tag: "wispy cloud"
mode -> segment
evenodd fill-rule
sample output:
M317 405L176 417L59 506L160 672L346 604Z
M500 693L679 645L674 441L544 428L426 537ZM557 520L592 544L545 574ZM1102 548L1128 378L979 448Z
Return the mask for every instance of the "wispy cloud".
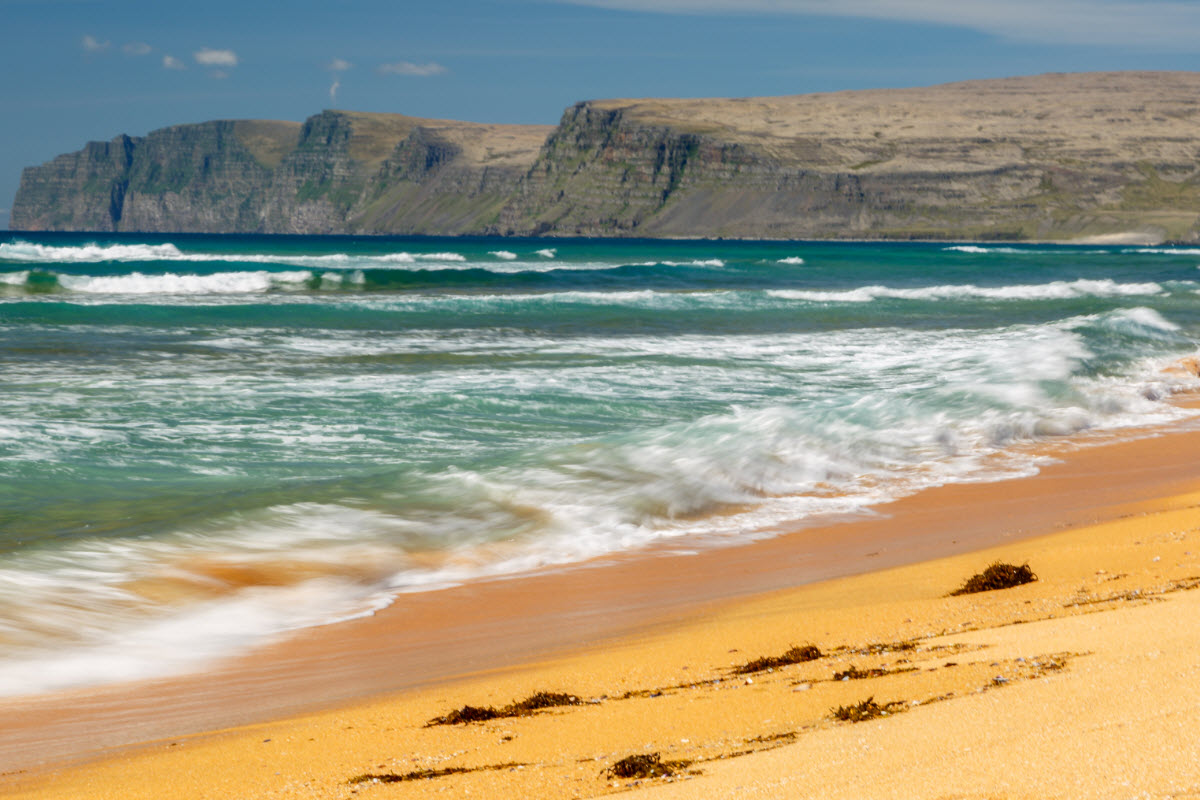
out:
M126 54L132 56L145 56L152 52L153 48L148 44L144 42L131 42L123 45L121 50Z
M337 102L337 93L341 85L339 74L354 67L350 62L340 58L334 58L326 65L326 69L334 73L334 79L330 87L329 92L330 102L331 106L336 106Z
M174 70L186 70L187 68L185 63L171 55L168 54L163 56L162 61L162 65L165 69Z
M448 72L446 68L439 64L432 62L420 64L404 61L384 64L377 67L376 71L382 75L394 74L398 75L420 77L427 77L439 75Z
M203 48L193 53L194 60L199 64L203 66L232 68L238 65L238 57L234 51L226 49L219 49Z
M106 51L111 45L111 41L100 41L90 34L82 36L81 41L81 46L85 53L98 53Z
M1139 3L1128 0L839 0L835 3L827 0L557 0L566 3L623 10L683 14L749 14L838 16L933 24L964 28L1016 41L1060 44L1166 46L1195 50L1200 39L1200 3L1177 0L1148 0Z

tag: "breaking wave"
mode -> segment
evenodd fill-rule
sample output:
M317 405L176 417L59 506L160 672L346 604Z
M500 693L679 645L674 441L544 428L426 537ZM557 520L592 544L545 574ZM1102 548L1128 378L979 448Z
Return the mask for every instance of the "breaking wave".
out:
M969 284L961 285L947 285L913 288L898 288L876 285L844 290L820 291L796 290L772 290L768 292L771 296L787 299L827 302L865 303L880 299L935 300L970 299L1005 300L1057 300L1084 297L1108 297L1154 295L1162 294L1166 289L1156 282L1120 283L1110 279L1080 279L1073 281L1055 281L1050 283L987 287Z

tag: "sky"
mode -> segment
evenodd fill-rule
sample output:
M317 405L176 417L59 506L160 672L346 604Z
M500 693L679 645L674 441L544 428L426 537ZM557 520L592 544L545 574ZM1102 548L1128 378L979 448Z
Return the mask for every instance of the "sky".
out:
M0 0L0 230L6 227L22 168L124 133L137 136L168 125L217 119L303 119L328 107L486 122L554 124L568 106L580 100L613 97L767 96L855 89L921 86L968 79L1096 70L1192 70L1200 68L1200 0L1113 2L1106 0L521 0L275 0L210 0L182 4L159 0Z

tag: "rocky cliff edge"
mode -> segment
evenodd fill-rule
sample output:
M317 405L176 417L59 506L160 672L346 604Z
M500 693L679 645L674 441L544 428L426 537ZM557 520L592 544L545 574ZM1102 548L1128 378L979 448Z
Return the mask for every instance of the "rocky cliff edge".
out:
M568 108L557 127L492 125L420 119L401 115L327 111L304 122L220 121L162 129L141 138L122 136L25 170L12 214L13 229L40 230L820 238L910 238L1000 240L1196 240L1200 231L1200 72L1062 74L950 84L927 88L845 92L772 98L589 101Z

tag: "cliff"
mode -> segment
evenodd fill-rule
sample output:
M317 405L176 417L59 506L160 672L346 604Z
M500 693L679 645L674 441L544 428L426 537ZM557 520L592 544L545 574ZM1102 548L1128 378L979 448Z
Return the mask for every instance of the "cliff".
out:
M492 223L533 161L550 128L546 126L504 126L421 119L401 115L326 111L301 123L266 121L217 121L160 129L142 137L120 136L108 143L90 142L84 149L24 170L10 220L13 230L65 230L168 232L346 233L469 233Z
M120 137L26 170L12 212L13 229L252 232L827 238L1042 239L1072 240L1118 234L1154 240L1195 240L1200 234L1200 73L1085 73L967 82L926 88L846 92L773 98L621 100L589 101L567 109L558 127L476 125L381 114L325 112L303 123L216 122L165 129L142 138Z

